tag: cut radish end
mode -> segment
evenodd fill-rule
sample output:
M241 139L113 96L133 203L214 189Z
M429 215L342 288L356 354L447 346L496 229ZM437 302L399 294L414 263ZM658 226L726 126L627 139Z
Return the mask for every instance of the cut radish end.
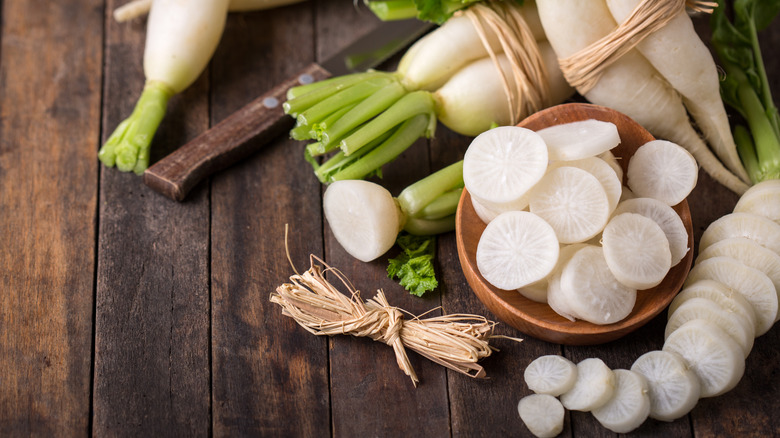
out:
M596 156L612 149L621 143L616 125L610 122L591 119L551 126L537 131L547 145L551 160L558 160L569 161Z
M692 155L686 150L677 144L664 140L653 140L639 147L629 162L627 172L627 183L629 187L637 196L654 198L673 206L681 202L688 196L695 186L698 178L698 164Z
M648 394L650 398L650 410L649 417L663 421L673 421L686 415L691 411L698 401L701 389L699 379L680 355L667 351L657 351L647 352L639 357L631 367L632 371L637 372L645 377L648 383Z
M751 321L735 313L731 313L714 302L704 298L691 298L679 306L675 311L670 313L663 337L668 338L674 331L687 322L696 319L702 319L712 322L722 329L734 339L741 348L745 358L749 354L753 346L755 334L755 328Z
M525 195L545 174L548 163L547 147L539 135L529 129L512 126L503 126L488 130L474 138L464 155L463 174L465 187L481 204L494 210L502 206L507 206L523 208L522 204Z
M699 379L701 386L701 397L713 397L724 393L734 388L744 374L745 360L741 349L733 339L714 323L704 320L693 320L684 324L670 335L664 343L663 350L676 353L683 357Z
M577 367L571 360L559 355L545 355L537 358L530 363L526 368L524 372L524 379L529 389L539 394L548 394L554 396L558 396L570 390L574 385L577 379Z
M402 226L401 213L394 199L388 190L377 184L362 180L344 180L330 184L323 195L323 208L325 216L337 241L350 255L364 262L369 262L383 255L393 246Z
M550 395L544 394L533 394L522 398L518 404L518 412L523 422L526 426L536 437L543 438L551 438L557 436L562 432L564 424L564 417L565 411L560 401L556 398Z
M559 244L554 231L545 221L533 214L523 211L502 213L487 225L478 242L476 254L477 267L487 282L500 289L511 290L520 288L545 278L555 267L559 254Z
M749 188L739 199L734 209L734 212L749 213L760 215L780 224L780 180L774 179L760 182Z
M744 296L723 284L714 280L704 279L695 282L685 287L673 300L670 304L668 310L668 314L673 314L677 308L689 300L695 298L705 298L717 304L722 308L731 313L738 315L751 323L755 332L755 328L757 327L756 314L752 306Z
M654 220L635 213L622 213L612 218L605 228L602 234L602 242L604 255L607 265L618 281L632 288L642 290L651 288L661 283L671 268L671 254L669 244L665 234L661 228Z
M593 416L606 428L617 433L628 433L640 426L648 417L651 408L648 383L644 376L636 372L623 369L614 370L616 384L614 396L604 405L592 411Z
M674 209L663 202L652 198L635 198L623 201L619 204L614 213L616 215L623 213L636 213L651 219L655 221L663 231L668 241L671 254L671 265L674 266L682 260L689 251L688 244L689 237L684 224L680 216L676 213Z
M570 410L585 411L590 411L598 408L606 404L613 395L615 390L615 377L614 373L601 359L595 358L590 358L582 361L577 364L577 379L572 389L559 396L564 407Z
M587 171L573 167L562 167L551 170L531 191L529 208L531 212L540 216L552 226L561 243L572 243L583 242L597 235L603 228L607 222L610 213L609 202L606 192L599 180Z
M709 246L718 241L734 237L745 237L753 240L780 255L780 225L765 217L750 213L732 213L721 217L710 224L702 235L699 245L699 251L702 252Z

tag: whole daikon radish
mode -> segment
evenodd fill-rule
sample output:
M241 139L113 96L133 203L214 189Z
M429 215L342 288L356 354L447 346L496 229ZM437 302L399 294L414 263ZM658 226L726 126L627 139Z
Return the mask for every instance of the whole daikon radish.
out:
M300 2L304 0L230 0L228 7L230 12L250 11L268 9ZM116 8L113 13L114 19L118 22L125 22L144 15L148 13L152 4L152 0L133 0L128 3Z

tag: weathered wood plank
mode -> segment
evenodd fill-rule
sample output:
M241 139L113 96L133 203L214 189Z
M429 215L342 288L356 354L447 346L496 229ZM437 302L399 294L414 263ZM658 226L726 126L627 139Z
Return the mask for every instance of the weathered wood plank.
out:
M102 7L97 3L67 0L55 3L36 1L2 3L2 18L0 56L0 423L0 436L85 436L89 430L91 354L97 167L94 148L100 133L101 37Z
M281 313L280 308L269 301L269 295L294 272L285 253L285 223L290 225L288 245L291 259L299 272L307 270L309 253L321 254L322 248L319 184L303 158L303 145L289 140L285 134L265 145L258 154L212 178L212 350L213 432L215 436L327 436L330 430L326 340L311 335ZM216 123L312 61L314 40L312 6L303 4L272 10L232 15L221 47L215 57L212 72L212 123Z
M208 191L201 187L184 203L177 203L150 190L137 175L103 167L101 171L94 379L93 432L99 436L132 436L145 435L204 436L210 428L209 356L208 332L209 326L208 252L209 210ZM142 59L145 34L145 18L119 25L108 15L117 4L107 2L106 67L103 118L103 141L116 125L130 113L143 85ZM184 93L171 99L167 113L152 143L151 163L208 128L207 78L205 74Z

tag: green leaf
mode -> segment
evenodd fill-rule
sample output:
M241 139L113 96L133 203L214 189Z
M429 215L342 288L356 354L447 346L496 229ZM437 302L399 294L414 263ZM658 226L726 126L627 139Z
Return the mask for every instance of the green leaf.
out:
M387 270L389 278L397 279L400 284L413 295L420 297L428 291L434 290L438 285L434 269L433 262L435 255L435 246L436 240L435 236L417 236L403 232L398 235L396 242L402 251L397 257L390 259Z

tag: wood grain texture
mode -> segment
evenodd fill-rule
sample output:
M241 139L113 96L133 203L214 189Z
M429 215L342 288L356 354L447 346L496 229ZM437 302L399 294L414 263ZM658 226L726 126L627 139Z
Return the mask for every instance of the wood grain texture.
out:
M0 53L0 422L0 436L85 436L89 430L92 321L95 230L97 191L97 167L94 147L99 138L102 10L98 4L67 0L55 4L41 1L3 2Z
M281 313L280 308L269 301L270 293L294 273L285 251L285 225L290 224L288 246L291 260L299 272L307 270L309 253L322 254L319 182L303 159L303 145L282 135L274 138L255 155L232 167L229 172L218 173L212 179L212 373L213 435L218 436L328 436L330 428L326 340L311 335ZM313 61L312 3L297 6L230 16L223 40L212 65L212 122L218 121Z
M209 203L207 190L196 191L188 203L176 203L149 190L137 175L103 167L100 181L99 232L95 330L93 433L98 436L205 436L210 431L209 350L209 279L208 262L209 240ZM131 112L144 81L141 65L145 34L145 19L120 24L107 17L106 70L103 117L104 141L116 125ZM167 113L152 143L152 162L208 127L207 75L203 75L187 91L170 99ZM117 5L109 1L107 14Z

